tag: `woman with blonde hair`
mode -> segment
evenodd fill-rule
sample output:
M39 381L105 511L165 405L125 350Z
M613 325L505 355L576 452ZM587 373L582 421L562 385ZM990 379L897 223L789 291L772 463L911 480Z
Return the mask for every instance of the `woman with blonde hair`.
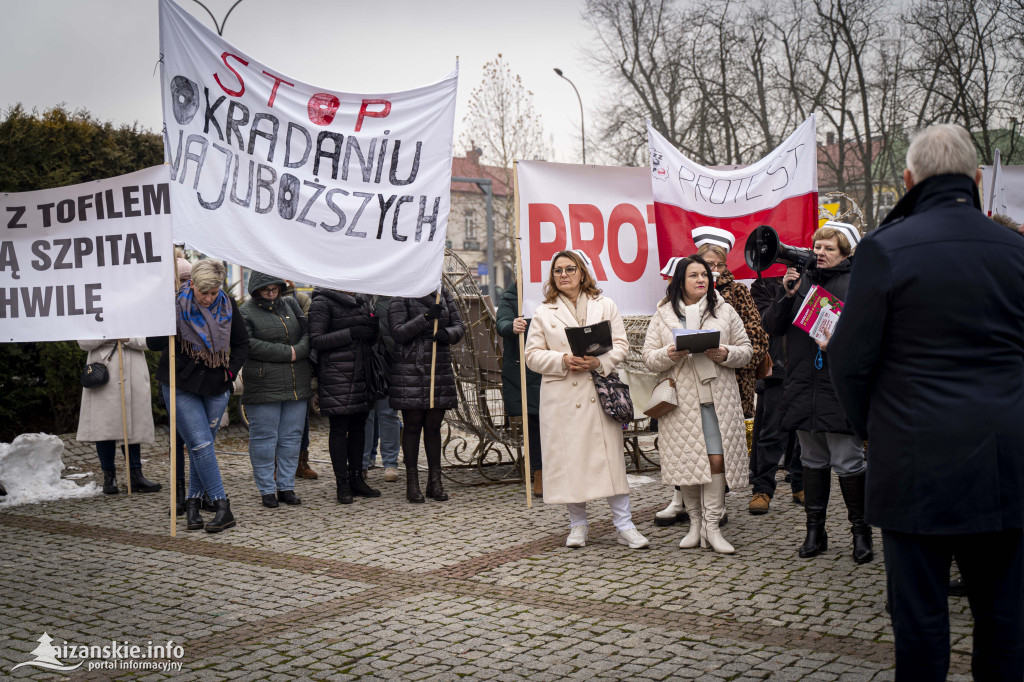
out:
M231 393L233 380L248 356L249 339L244 320L234 300L221 289L226 270L222 262L208 259L197 262L191 269L191 278L179 288L176 298L177 333L175 338L177 429L188 448L190 465L189 490L185 505L187 530L205 529L209 532L219 532L236 525L223 484L214 449L214 440ZM157 373L165 403L171 405L167 336L147 337L149 349L162 351ZM212 521L206 524L200 515L201 498L205 492L211 500L217 513Z
M528 367L542 376L539 411L541 440L544 457L543 499L547 504L567 504L571 528L565 546L577 548L585 546L588 536L586 502L603 498L608 500L619 542L634 549L648 547L648 541L636 528L632 521L621 424L604 412L595 389L593 373L606 376L627 356L628 344L623 321L614 302L602 294L579 252L561 251L552 258L549 277L544 289L545 301L535 312L526 343L525 358ZM611 325L613 349L599 356L573 356L565 333L568 328L595 324L606 319Z
M725 487L739 489L748 485L748 459L742 410L735 370L748 364L753 351L742 321L736 311L714 291L711 267L699 256L691 256L677 261L665 298L660 301L648 328L643 350L644 363L649 369L675 381L677 407L659 419L659 444L663 482L678 486L690 519L690 530L680 543L680 548L712 547L716 552L730 554L735 550L723 537L719 526L725 511ZM718 346L696 354L676 349L675 330L699 330L718 330L720 337Z

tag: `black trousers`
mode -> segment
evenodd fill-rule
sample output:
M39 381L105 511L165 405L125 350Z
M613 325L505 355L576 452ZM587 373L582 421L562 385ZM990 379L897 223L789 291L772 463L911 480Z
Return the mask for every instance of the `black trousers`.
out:
M919 535L882 530L887 580L887 592L895 637L896 681L946 680L950 659L950 637L947 599L951 560L954 556L960 568L974 620L972 671L975 680L1024 680L1024 531L1018 530L960 535Z
M789 448L795 448L789 467L793 492L803 491L802 474L802 465L799 455L799 445L796 441L795 434L783 430L781 425L782 409L783 382L769 379L764 381L764 392L759 394L755 414L755 423L753 431L754 441L752 462L753 480L753 493L765 493L772 499L776 489L776 473L781 461Z

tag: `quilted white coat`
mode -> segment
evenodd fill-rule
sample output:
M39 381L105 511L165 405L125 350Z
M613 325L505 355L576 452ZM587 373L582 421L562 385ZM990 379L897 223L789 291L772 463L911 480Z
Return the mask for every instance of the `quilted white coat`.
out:
M651 320L644 343L643 358L649 370L660 373L659 378L679 375L676 379L677 407L658 420L659 450L663 482L672 485L697 485L711 482L711 473L703 431L697 387L698 382L692 359L689 355L679 363L673 363L668 356L668 348L674 345L673 329L685 328L685 324L676 316L667 298L661 302ZM720 345L728 349L727 359L721 364L716 363L717 377L711 381L712 395L723 441L726 480L732 490L748 488L749 459L741 401L734 369L747 365L754 352L738 313L719 297L716 306L716 316L706 318L700 329L720 330ZM700 302L702 313L706 302L706 298Z
M625 467L622 426L602 410L590 372L569 372L563 365L563 356L571 353L565 332L565 328L579 326L573 313L559 298L553 304L540 304L535 313L526 342L525 358L528 368L542 375L539 411L543 464L545 503L578 503L629 493ZM610 298L599 297L587 301L587 325L606 320L611 321L613 349L598 357L601 363L598 372L606 376L627 356L628 342L623 321L614 302Z

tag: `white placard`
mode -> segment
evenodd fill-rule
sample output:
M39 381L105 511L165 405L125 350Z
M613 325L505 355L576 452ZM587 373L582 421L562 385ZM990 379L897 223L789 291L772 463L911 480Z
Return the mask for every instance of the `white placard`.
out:
M175 334L173 252L167 167L158 166L114 178L54 189L0 195L0 211L5 227L0 246L0 342L50 341L168 335Z

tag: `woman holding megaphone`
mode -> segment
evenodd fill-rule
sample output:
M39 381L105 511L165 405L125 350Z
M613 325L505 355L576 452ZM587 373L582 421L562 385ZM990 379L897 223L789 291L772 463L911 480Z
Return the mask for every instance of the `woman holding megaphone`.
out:
M852 254L861 236L853 225L829 221L812 236L814 257L803 274L791 266L783 278L784 289L763 316L770 335L785 335L787 348L786 377L783 390L782 427L787 430L796 430L802 454L807 534L798 556L805 558L816 556L827 549L826 514L831 486L831 469L836 469L853 536L853 560L859 565L873 560L871 529L864 519L866 462L863 442L854 435L835 394L829 375L828 354L807 332L792 323L797 311L813 285L819 286L841 301L846 299L852 264Z

